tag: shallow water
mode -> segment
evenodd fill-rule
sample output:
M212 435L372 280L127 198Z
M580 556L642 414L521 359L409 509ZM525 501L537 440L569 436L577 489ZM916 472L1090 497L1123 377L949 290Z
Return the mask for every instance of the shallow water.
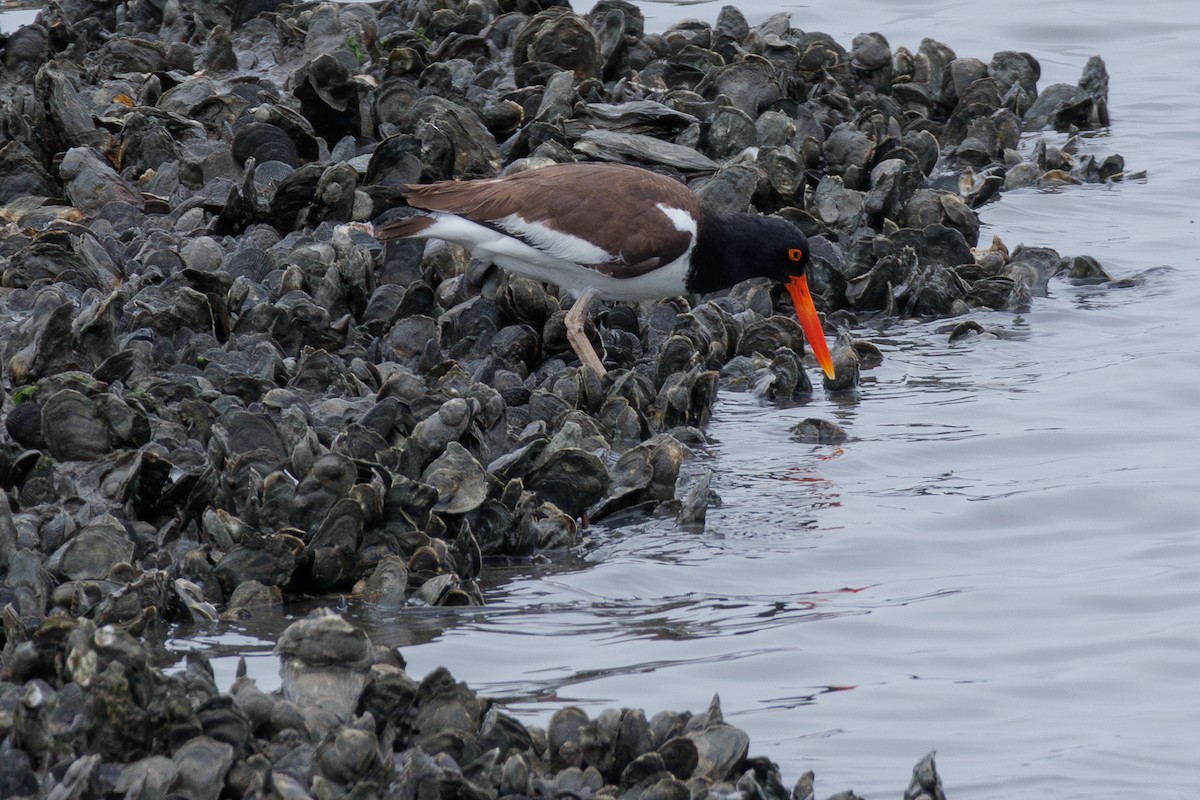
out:
M788 782L814 768L820 797L848 787L869 798L899 796L912 764L933 747L951 798L1191 796L1198 782L1194 741L1200 730L1200 571L1196 338L1198 236L1193 205L1200 169L1194 154L1200 114L1195 43L1200 29L1192 3L924 2L845 0L836 4L742 7L752 24L783 8L800 28L828 31L846 46L857 32L878 31L914 51L923 36L939 38L961 55L985 59L1001 49L1027 50L1043 64L1040 85L1076 81L1089 55L1102 54L1110 71L1112 128L1087 143L1099 153L1120 152L1131 170L1148 170L1149 179L1112 186L1010 192L983 212L986 236L1097 257L1116 278L1142 278L1128 289L1058 283L1024 315L979 314L974 319L1005 336L948 344L942 321L856 331L886 352L854 398L816 394L806 406L778 410L743 394L724 393L710 429L713 487L724 500L699 535L656 520L591 530L594 546L545 566L496 568L489 576L487 608L463 612L415 611L392 621L362 619L376 640L400 646L415 675L444 664L458 677L534 722L571 702L594 712L613 705L701 710L718 690L728 719L750 732L753 752L778 761ZM242 652L265 688L278 684L271 644L277 625L172 638L171 648L210 647L225 687ZM852 437L837 447L793 443L786 430L804 417L835 419ZM686 16L714 20L721 2L685 6L644 4L652 29Z
M17 28L35 21L39 12L35 9L19 7L0 9L0 33L8 33L13 31Z

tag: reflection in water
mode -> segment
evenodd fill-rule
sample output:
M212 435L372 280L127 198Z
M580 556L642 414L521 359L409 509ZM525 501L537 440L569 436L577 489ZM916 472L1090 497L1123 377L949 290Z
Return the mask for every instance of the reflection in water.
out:
M788 710L815 703L821 695L837 692L851 691L859 687L851 685L844 686L828 686L814 687L814 691L810 694L789 697L767 698L762 701L767 708L781 710Z

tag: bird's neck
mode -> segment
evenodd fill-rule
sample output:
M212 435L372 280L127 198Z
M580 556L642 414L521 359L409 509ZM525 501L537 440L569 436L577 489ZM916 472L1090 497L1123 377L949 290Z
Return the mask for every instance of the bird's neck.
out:
M693 250L692 267L687 288L692 293L706 293L721 290L762 274L761 268L754 257L763 240L759 216L751 214L720 214L712 213L699 228L696 245Z

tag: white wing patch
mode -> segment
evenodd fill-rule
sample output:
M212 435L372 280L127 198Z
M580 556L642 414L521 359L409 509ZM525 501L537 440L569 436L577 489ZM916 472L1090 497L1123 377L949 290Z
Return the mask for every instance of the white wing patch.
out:
M697 232L697 225L696 220L691 214L686 211L668 206L659 202L656 206L670 221L677 231L691 233L694 237Z
M615 260L615 256L583 238L556 230L541 222L525 220L516 213L494 220L495 224L507 232L522 239L531 245L556 258L582 265L610 263Z

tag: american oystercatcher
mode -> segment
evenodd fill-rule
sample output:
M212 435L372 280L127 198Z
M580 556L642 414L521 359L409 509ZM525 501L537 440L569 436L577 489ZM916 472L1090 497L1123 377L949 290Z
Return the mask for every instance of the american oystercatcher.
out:
M808 344L827 376L834 377L834 367L806 281L805 268L809 260L808 242L802 232L786 220L752 214L721 214L712 209L682 183L643 169L607 163L564 163L498 178L409 185L402 191L410 205L426 212L373 230L380 241L402 238L437 238L464 246L474 259L495 264L520 275L561 286L577 297L566 318L568 338L582 363L604 376L604 367L584 333L584 319L593 297L629 301L717 291L753 277L767 277L786 283Z

